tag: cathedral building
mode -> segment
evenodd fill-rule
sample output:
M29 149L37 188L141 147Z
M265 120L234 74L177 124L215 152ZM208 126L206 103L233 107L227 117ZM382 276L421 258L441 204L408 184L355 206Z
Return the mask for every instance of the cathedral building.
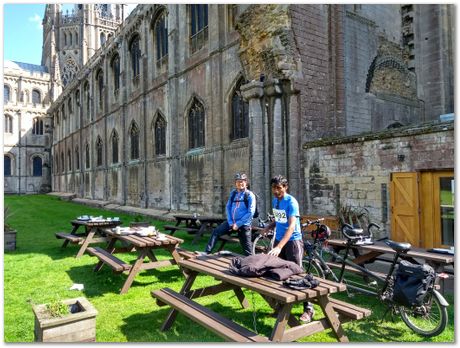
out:
M337 215L346 206L365 208L374 221L382 225L386 234L409 240L420 246L450 245L454 232L444 232L442 223L436 236L425 235L422 228L443 204L427 204L427 199L453 187L453 121L440 122L440 117L454 111L453 58L454 26L452 5L345 4L339 5L302 4L235 5L215 4L140 4L125 18L122 5L76 5L74 13L63 15L58 5L47 5L44 20L43 66L49 75L50 106L47 111L52 137L47 160L51 169L49 179L52 190L113 204L169 211L186 211L209 215L222 215L235 172L243 171L249 174L251 187L259 196L259 209L264 213L271 209L270 177L279 174L286 175L290 184L290 191L299 201L302 214ZM397 207L403 200L413 200L414 211L409 216Z

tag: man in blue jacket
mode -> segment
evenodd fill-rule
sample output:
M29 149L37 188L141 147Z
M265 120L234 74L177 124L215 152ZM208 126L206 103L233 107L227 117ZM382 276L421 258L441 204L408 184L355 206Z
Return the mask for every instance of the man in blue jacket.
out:
M226 205L227 220L214 229L206 247L205 251L207 254L211 253L220 236L238 231L238 236L245 255L252 255L251 224L256 207L256 200L255 196L248 188L248 184L247 175L243 173L237 173L235 176L235 188L231 193Z

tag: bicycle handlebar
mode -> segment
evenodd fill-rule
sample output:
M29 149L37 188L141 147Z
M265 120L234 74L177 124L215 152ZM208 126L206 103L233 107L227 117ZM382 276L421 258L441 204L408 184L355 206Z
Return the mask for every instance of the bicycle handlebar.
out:
M318 218L320 219L312 220L307 220L307 222L306 223L302 223L301 226L302 227L306 227L314 224L318 224L326 219L322 218Z

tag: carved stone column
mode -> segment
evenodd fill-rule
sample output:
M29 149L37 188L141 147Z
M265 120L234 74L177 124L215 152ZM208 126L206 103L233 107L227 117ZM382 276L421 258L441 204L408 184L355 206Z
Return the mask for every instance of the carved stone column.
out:
M261 216L265 215L267 211L267 202L270 196L269 187L269 178L266 177L267 151L265 144L266 136L264 126L265 114L263 100L264 93L263 82L256 81L252 81L247 84L241 86L241 90L243 97L249 102L249 129L250 179L251 190L258 194L259 198L258 207Z

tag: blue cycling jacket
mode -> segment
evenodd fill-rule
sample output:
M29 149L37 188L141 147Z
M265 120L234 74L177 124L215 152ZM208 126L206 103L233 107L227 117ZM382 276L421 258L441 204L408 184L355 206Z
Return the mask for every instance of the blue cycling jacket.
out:
M234 189L230 194L226 207L228 225L231 226L235 223L239 229L242 226L251 226L252 218L255 212L256 206L256 201L255 196L250 190L246 190L241 192L237 192L234 198L234 202L231 201ZM245 192L249 192L248 199L248 206L247 208L244 199Z

